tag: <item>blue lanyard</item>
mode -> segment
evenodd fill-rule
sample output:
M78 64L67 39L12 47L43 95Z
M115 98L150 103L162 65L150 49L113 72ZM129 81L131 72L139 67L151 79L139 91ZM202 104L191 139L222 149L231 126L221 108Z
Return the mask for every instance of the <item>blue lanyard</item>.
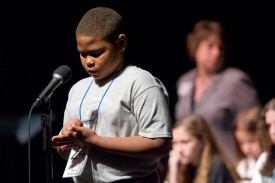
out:
M84 123L92 122L98 118L98 113L102 102L104 97L105 97L106 94L112 84L114 80L114 77L111 81L108 87L105 91L99 103L97 110L94 112L96 112L95 116L91 119L82 121L81 109L82 107L83 102L90 88L94 81L94 77L93 79L89 85L84 95L80 104L79 110L79 114L80 120Z

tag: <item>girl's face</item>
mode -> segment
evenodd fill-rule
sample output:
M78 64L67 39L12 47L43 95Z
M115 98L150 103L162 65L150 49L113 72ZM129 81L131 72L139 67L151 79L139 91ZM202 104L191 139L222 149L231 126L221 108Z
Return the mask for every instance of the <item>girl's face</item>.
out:
M220 69L223 64L223 56L224 58L222 44L220 39L217 35L213 34L211 34L206 38L202 40L199 44L197 49L195 55L196 64L198 68L204 70L205 72L209 72L211 73L215 72Z
M181 164L191 164L195 166L197 166L198 162L200 161L201 155L203 148L203 142L201 141L197 138L193 136L189 133L182 127L178 127L178 128L173 129L173 150L175 150L179 155Z
M256 135L248 132L244 130L238 130L235 132L235 136L242 152L247 156L253 157L253 158L257 159L261 153L262 152L262 148L261 148L259 140Z
M275 110L268 110L265 114L266 123L268 126L268 132L271 140L274 145L275 143Z

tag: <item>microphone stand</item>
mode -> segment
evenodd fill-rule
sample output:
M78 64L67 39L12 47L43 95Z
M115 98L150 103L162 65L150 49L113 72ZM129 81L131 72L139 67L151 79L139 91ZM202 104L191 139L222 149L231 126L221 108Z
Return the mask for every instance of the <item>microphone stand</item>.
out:
M53 177L52 158L52 152L51 145L52 127L52 123L51 125L52 119L52 111L50 102L50 98L46 103L44 110L44 112L41 117L41 124L43 128L43 150L45 154L46 162L46 173L47 183L53 183Z

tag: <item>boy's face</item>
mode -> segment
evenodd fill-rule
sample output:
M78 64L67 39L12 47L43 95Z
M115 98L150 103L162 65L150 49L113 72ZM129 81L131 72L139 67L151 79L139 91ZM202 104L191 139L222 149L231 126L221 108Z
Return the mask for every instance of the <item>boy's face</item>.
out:
M106 41L99 39L96 37L94 37L78 36L76 40L77 42L77 49L80 55L80 59L83 66L86 71L93 77L97 80L99 80L107 78L113 74L115 70L117 70L123 60L123 56L125 48L120 46L116 44L114 45Z

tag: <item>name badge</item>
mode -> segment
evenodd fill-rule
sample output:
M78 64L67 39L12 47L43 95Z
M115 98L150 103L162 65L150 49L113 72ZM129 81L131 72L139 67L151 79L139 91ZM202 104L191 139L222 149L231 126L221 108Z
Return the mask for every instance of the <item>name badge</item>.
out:
M63 178L78 176L81 174L84 168L87 161L88 155L88 149L86 148L81 149L79 148L74 148L76 149L71 149L70 155L66 165L65 170L63 174Z

